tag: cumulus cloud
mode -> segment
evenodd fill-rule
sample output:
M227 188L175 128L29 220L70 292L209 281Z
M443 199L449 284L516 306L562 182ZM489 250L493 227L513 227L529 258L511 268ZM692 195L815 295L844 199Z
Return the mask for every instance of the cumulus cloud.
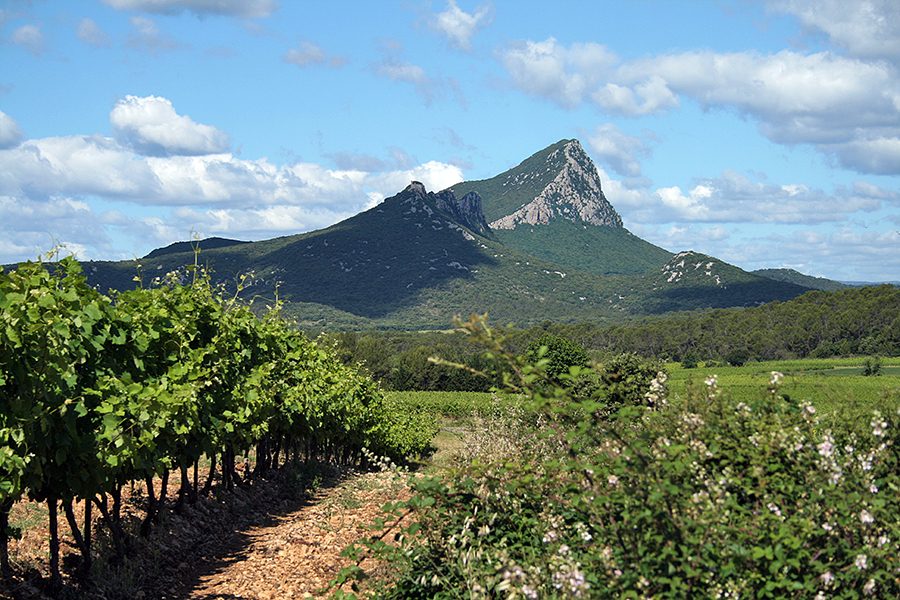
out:
M20 46L30 53L36 56L40 56L45 50L45 39L41 31L39 26L28 24L20 27L13 32L9 39L10 43Z
M169 100L156 96L138 97L129 95L117 102L110 114L110 121L120 138L139 153L151 156L186 155L197 155L221 153L229 151L230 140L228 135L211 126L196 123L187 116L178 115Z
M628 177L641 177L641 166L639 157L650 155L650 149L640 138L622 133L615 124L607 123L596 128L592 136L588 138L588 143L593 153L620 175Z
M604 81L611 75L611 68L620 60L602 45L594 43L576 44L567 49L551 37L541 42L527 41L515 42L499 52L498 58L510 75L513 86L527 93L553 101L567 108L575 108L584 101L586 96L595 91L599 83Z
M328 57L324 50L316 44L307 40L303 40L298 47L290 49L282 58L283 62L294 64L301 67L324 64L334 68L342 66L348 61L345 58L337 56Z
M277 2L273 0L101 0L106 4L116 9L168 15L174 15L186 12L190 12L198 16L213 15L252 18L268 17L277 9Z
M827 35L835 46L846 49L849 55L864 58L886 58L895 60L900 59L900 4L892 0L768 0L767 9L772 12L781 12L791 14L799 18L807 33L815 34L821 32Z
M829 51L807 54L789 50L767 55L752 51L727 53L708 51L672 53L622 62L613 54L598 44L574 44L567 48L550 38L542 42L524 41L512 43L497 55L507 72L510 85L522 92L554 102L569 110L588 103L605 112L630 117L660 114L679 108L682 97L692 99L707 109L722 108L756 120L761 133L779 145L810 144L844 168L871 174L900 174L900 69L889 61L843 56ZM891 15L900 9L873 2L879 19L890 21ZM885 26L892 32L898 25Z
M185 238L190 230L250 239L259 239L324 227L367 208L405 188L413 180L422 181L430 191L443 189L464 179L458 166L435 162L413 165L407 153L392 147L390 161L384 161L380 171L361 170L367 156L338 153L339 169L329 169L319 164L299 162L279 166L265 159L242 160L221 149L226 140L218 130L178 115L167 99L127 97L116 105L110 115L118 137L107 137L98 134L23 140L21 132L6 139L20 141L0 149L0 264L37 257L36 249L52 248L56 238L80 250L82 258L119 259ZM154 206L157 218L127 218L120 209L94 213L84 199L95 197L112 203ZM114 237L138 246L126 247L119 240L113 250ZM145 153L148 144L165 152ZM15 122L3 115L0 126Z
M446 38L450 45L465 51L471 51L471 40L479 29L489 25L492 19L492 9L489 4L483 5L470 14L465 12L458 7L455 0L448 0L446 8L442 12L434 14L429 20L430 27Z
M15 119L0 111L0 150L5 149L12 148L18 145L25 139L25 135L19 126Z
M93 46L100 47L108 46L111 41L105 32L96 22L89 18L84 18L79 24L77 28L77 36L81 41Z

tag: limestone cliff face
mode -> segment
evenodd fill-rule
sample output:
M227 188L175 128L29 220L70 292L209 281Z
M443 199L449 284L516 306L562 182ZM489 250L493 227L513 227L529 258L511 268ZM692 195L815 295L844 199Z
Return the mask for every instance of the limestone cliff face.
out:
M535 165L531 165L531 172L549 172L556 175L533 198L513 212L495 220L489 224L491 229L514 229L518 224L541 225L559 218L584 222L595 225L622 228L622 219L603 194L599 175L595 165L577 140L569 140L552 148L546 155L544 168L535 169ZM525 185L529 173L517 173L509 171L509 179L501 184L508 188Z
M448 216L459 224L469 229L473 232L491 238L490 230L482 210L482 200L477 192L471 192L458 199L452 190L448 189L437 193L429 192L421 182L414 181L402 192L408 195L410 199L415 199L422 204L429 199L438 210Z

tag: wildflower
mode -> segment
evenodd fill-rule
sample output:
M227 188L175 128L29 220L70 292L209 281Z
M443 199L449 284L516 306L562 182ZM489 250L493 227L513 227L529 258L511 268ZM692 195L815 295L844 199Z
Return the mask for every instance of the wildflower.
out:
M529 600L537 600L538 596L538 592L529 585L525 583L521 589L523 596Z
M822 591L819 591L815 597L814 600L826 600L826 597Z
M858 570L865 570L867 567L867 560L868 558L866 554L861 554L856 557L854 564Z
M872 515L865 509L860 513L860 519L863 524L873 523L874 519Z
M830 585L834 581L835 577L830 571L827 571L821 575L820 575L819 579L826 585Z
M878 493L879 489L876 484L872 483L869 488L871 493L875 494Z
M770 385L774 386L777 385L780 380L784 377L783 373L781 373L777 371L772 371L771 374Z
M873 434L877 437L883 437L885 433L884 429L888 426L887 422L879 419L880 414L876 411L875 415L875 419L870 423L873 429Z
M878 538L877 544L879 548L885 545L890 541L889 537L883 535Z
M557 539L557 535L556 531L552 530L551 530L546 533L545 534L543 538L543 543L548 544L556 540Z
M833 443L828 439L817 445L818 451L821 456L828 458L833 455L834 447Z
M822 524L822 527L825 531L830 532L833 530L833 526L829 523L826 523Z
M875 589L876 585L874 579L870 579L865 585L863 589L865 595L872 595Z
M767 508L773 513L780 517L782 516L782 512L778 506L771 502L767 503Z
M618 484L620 480L619 479L616 475L613 474L608 477L608 482L611 487L616 487Z
M558 552L560 555L564 555L568 553L570 549L569 545L564 544L559 548Z
M711 375L710 375L706 378L705 382L708 387L713 388L717 385L717 375L713 374Z

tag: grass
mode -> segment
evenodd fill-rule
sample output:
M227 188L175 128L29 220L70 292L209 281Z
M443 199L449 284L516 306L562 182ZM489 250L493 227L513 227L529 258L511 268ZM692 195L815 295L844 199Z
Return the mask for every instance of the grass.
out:
M695 369L684 369L677 363L666 364L669 375L668 384L672 401L685 396L689 385L705 385L706 378L711 375L717 375L717 385L736 400L747 400L765 392L769 383L772 371L778 371L786 375L779 385L779 391L795 400L807 399L820 410L833 414L865 410L887 394L897 396L900 391L900 358L883 358L880 376L862 376L865 357L833 359L810 359L748 363L743 366L701 366Z

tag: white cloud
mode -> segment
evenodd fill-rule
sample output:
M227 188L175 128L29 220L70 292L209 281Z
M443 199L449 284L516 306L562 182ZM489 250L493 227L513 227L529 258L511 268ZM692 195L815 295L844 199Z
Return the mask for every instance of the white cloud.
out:
M620 181L609 179L604 171L600 170L604 193L630 227L634 224L697 223L710 223L732 225L751 223L809 225L828 223L847 223L855 213L871 213L884 207L885 202L900 205L900 194L862 181L855 182L851 188L839 186L831 193L795 183L781 185L755 180L726 168L719 177L697 179L690 190L684 191L679 186L661 187L652 192L646 188L628 188Z
M269 17L276 9L278 3L274 0L101 0L106 4L118 10L127 10L169 15L179 14L187 11L200 16L209 15L233 16L251 18Z
M40 56L45 50L45 40L39 26L28 24L20 27L13 32L9 39L10 42L23 48L35 56Z
M120 259L187 237L189 230L253 240L326 227L401 191L413 180L422 181L429 190L438 191L464 179L458 166L435 162L371 172L350 168L334 170L313 163L273 164L266 159L242 160L226 152L190 156L174 154L173 150L207 151L219 141L219 131L178 115L167 99L128 97L114 107L110 118L120 135L117 139L100 135L64 136L28 140L0 149L0 240L0 264L36 257L38 249L50 249L57 239L78 249L81 258ZM155 206L158 218L129 217L123 204ZM92 198L122 207L96 214L84 200ZM412 159L401 150L391 148L396 166L407 165ZM166 150L155 156L140 153L135 149L153 143ZM126 240L130 248L117 241L115 251L111 239ZM16 123L4 115L0 125Z
M187 116L178 115L169 100L156 96L140 97L127 95L124 99L118 100L110 114L110 122L116 130L118 136L139 153L151 156L215 154L228 151L230 144L228 135L211 126L196 123Z
M586 95L595 91L597 85L608 78L611 67L618 62L618 58L603 46L595 43L575 44L567 50L552 37L542 42L527 41L514 43L499 53L499 59L511 76L513 86L527 93L553 101L567 108L575 108L584 100Z
M630 117L659 114L679 108L681 97L691 98L706 108L723 108L757 120L761 133L778 144L810 144L845 168L871 174L900 174L900 69L888 61L842 56L829 51L807 54L786 50L771 55L754 52L721 53L705 51L666 54L620 63L617 57L598 44L574 44L567 49L551 37L542 42L525 41L513 43L497 55L507 72L512 86L528 94L552 101L569 110L590 102L603 111ZM876 3L885 20L900 9ZM889 25L890 32L899 26Z
M401 59L399 57L403 49L401 44L393 40L381 40L383 58L381 62L370 65L371 70L377 75L398 82L404 82L415 86L417 93L422 97L426 104L430 104L432 100L441 96L444 89L456 92L460 102L464 103L455 80L429 76L423 68Z
M15 119L0 111L0 150L12 148L20 144L25 139L25 135L19 126Z
M458 7L455 0L448 0L445 10L432 16L430 20L430 26L446 38L451 45L467 52L471 50L471 39L476 34L478 29L490 25L492 11L491 6L487 4L478 8L471 14L463 11Z
M769 0L766 7L772 12L782 12L796 15L810 33L824 32L836 46L847 49L849 55L865 58L881 58L900 59L900 5L894 0Z
M641 165L638 156L646 156L650 154L650 149L640 138L622 133L618 127L610 123L596 127L593 135L588 140L591 150L603 162L609 165L616 173L628 177L641 177Z
M136 32L129 34L127 41L128 46L155 56L158 51L187 50L191 48L190 44L181 43L170 35L162 33L154 21L142 16L133 16L128 18Z
M84 18L79 24L77 28L77 35L80 40L90 45L98 47L104 47L109 45L110 41L109 37L96 22L89 18Z
M329 67L336 68L342 66L348 61L345 58L337 56L328 57L323 49L316 44L307 40L303 40L298 47L290 49L282 58L283 62L294 64L301 67L323 64L327 63Z

